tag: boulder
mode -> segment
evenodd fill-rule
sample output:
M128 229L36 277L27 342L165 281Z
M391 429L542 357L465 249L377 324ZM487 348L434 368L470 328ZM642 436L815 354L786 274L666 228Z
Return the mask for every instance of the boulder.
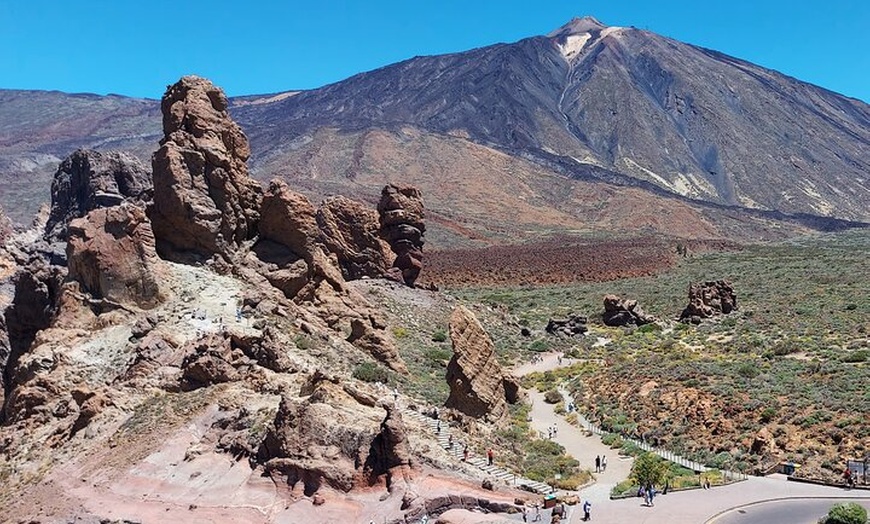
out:
M446 378L451 392L445 405L472 417L499 420L507 414L507 402L508 392L505 387L505 374L497 361L494 345L482 326L472 312L463 306L459 306L452 312L449 322L449 330L454 352L447 368ZM510 397L515 401L517 394L511 386Z
M317 223L320 229L322 242L330 252L336 255L344 280L355 280L364 277L381 278L389 268L390 248L379 236L379 220L378 213L359 202L337 195L323 201L317 211L316 216Z
M154 190L151 217L160 255L180 254L188 252L205 257L220 254L227 258L244 241L256 235L262 191L258 183L249 177L247 164L250 149L247 137L229 115L227 98L221 90L205 79L194 76L186 76L167 89L161 103L164 137L152 159Z
M602 316L604 324L612 327L625 326L639 326L655 322L655 317L645 314L638 304L636 300L622 299L615 295L609 294L604 297L604 312Z
M383 419L383 410L361 405L339 385L322 376L306 387L307 398L296 398L286 395L282 398L272 426L267 433L257 456L268 474L284 477L290 488L307 496L312 496L325 486L345 493L354 488L369 485L371 480L369 473L402 466L411 460L405 452L408 445L399 418L389 414Z
M728 314L737 309L737 296L730 282L725 280L717 280L690 284L688 291L688 304L679 317L682 322L700 323L700 319L708 318L720 314Z
M51 208L44 232L45 238L50 241L65 241L67 237L67 226L71 220L83 217L95 209L117 205L126 200L148 200L151 188L151 174L138 159L124 152L107 151L103 152L83 149L79 149L62 161L53 178L51 190Z
M586 325L587 321L587 317L580 315L571 314L565 319L549 319L548 323L545 329L547 333L558 335L563 335L572 336L585 333L589 330Z
M69 223L67 251L69 277L80 282L85 290L89 292L96 298L102 298L129 307L152 308L161 302L165 293L161 288L163 269L161 260L157 257L154 235L144 210L136 205L123 205L93 210L83 218L74 219Z
M421 192L416 188L409 186L399 186L391 184L383 188L378 207L380 230L380 234L389 244L396 257L392 266L400 270L404 283L412 287L417 279L422 268L424 237L425 230L424 217L424 207Z

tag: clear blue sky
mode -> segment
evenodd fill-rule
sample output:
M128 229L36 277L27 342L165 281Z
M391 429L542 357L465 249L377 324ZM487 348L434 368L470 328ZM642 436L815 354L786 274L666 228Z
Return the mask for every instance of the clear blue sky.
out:
M207 76L231 95L255 94L316 87L414 56L454 52L550 32L575 16L593 15L607 25L636 26L693 44L712 48L870 103L870 0L720 0L499 0L249 0L238 2L215 0L0 0L0 88L55 89L70 92L117 93L132 96L160 98L166 85L189 73Z

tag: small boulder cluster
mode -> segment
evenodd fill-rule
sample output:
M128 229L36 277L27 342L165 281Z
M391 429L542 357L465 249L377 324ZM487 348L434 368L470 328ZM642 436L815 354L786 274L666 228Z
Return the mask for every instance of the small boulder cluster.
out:
M737 296L731 283L725 280L718 280L688 285L688 304L680 316L680 321L687 323L698 324L704 319L720 314L728 314L737 309Z

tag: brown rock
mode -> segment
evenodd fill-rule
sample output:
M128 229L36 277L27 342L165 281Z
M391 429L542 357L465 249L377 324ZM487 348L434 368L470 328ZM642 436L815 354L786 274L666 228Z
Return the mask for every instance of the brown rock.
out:
M400 410L393 405L385 406L387 413L380 427L381 431L373 439L364 468L370 479L370 483L374 483L376 478L385 476L386 485L388 489L392 489L396 481L401 478L406 483L410 480L412 461L410 446Z
M609 294L604 297L604 312L602 318L605 325L616 327L619 326L639 326L651 323L655 321L654 317L644 313L636 300L622 299L615 295Z
M302 491L307 496L311 496L324 486L346 492L367 482L362 466L367 463L373 442L380 433L382 410L366 407L357 403L338 385L322 379L313 389L311 395L304 399L297 399L287 396L282 398L273 426L268 432L261 447L258 457L270 474L284 476L291 489Z
M182 363L182 388L188 390L215 384L239 380L241 376L236 368L238 357L234 354L230 335L226 333L211 333L192 343L186 350L186 355Z
M507 412L505 376L497 361L493 343L473 313L464 307L459 305L451 314L449 328L454 354L448 365L446 378L450 388L450 393L445 407L456 409L475 418L501 419ZM512 397L516 397L516 393L512 391Z
M410 186L398 186L390 184L383 188L378 207L381 237L388 242L396 257L392 265L402 271L402 279L408 286L413 286L424 264L422 264L425 227L424 220L424 208L421 194L419 190Z
M71 394L78 407L78 416L71 429L71 435L75 435L79 431L84 428L101 412L107 401L104 394L86 387L80 387L73 390Z
M227 111L228 101L223 92L205 79L194 76L186 76L168 88L161 101L164 137L158 150L152 157L154 189L152 216L153 228L161 253L190 251L207 257L216 254L228 255L243 241L256 236L262 189L248 174L247 161L250 155L249 143L241 129L230 117Z
M723 280L719 280L689 285L688 294L688 304L680 316L680 320L686 322L693 321L693 317L698 319L709 318L717 314L728 314L737 308L737 296L730 282Z
M68 234L67 255L70 278L78 280L87 291L97 298L103 298L123 305L150 308L161 302L164 294L160 288L162 264L156 253L155 241L150 224L143 209L133 205L122 205L90 211L84 218L74 219L69 225Z
M389 246L378 236L379 220L377 212L356 201L340 196L325 199L317 210L316 219L321 232L322 241L328 250L336 255L343 277L347 280L354 280L366 276L375 278L383 276L389 266L390 251Z
M66 228L71 220L82 217L95 209L117 205L126 200L142 200L147 198L151 188L151 176L146 167L136 158L126 153L111 151L104 152L80 149L62 161L54 176L51 191L52 199L51 210L45 228L45 237L49 240L67 240Z

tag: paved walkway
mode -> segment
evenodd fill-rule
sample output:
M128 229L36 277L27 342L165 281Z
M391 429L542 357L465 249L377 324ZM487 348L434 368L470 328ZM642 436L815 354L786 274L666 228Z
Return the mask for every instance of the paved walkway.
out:
M870 491L849 490L787 481L784 476L752 477L744 481L707 490L699 489L675 492L655 498L655 507L646 507L640 498L609 500L610 487L627 478L632 460L618 460L615 451L603 445L597 436L587 437L585 431L570 425L553 412L552 406L544 403L542 394L533 391L529 393L532 401L531 426L545 433L548 427L556 423L557 433L553 440L565 447L567 452L581 462L581 467L594 469L594 457L600 453L608 456L608 467L606 472L597 476L597 483L579 491L581 500L590 500L592 504L592 520L600 524L696 524L720 522L712 519L718 515L725 515L730 509L761 501L794 498L870 499ZM545 371L559 367L557 354L545 355L541 362L519 366L513 371L517 376L536 371ZM582 523L582 512L576 506L571 513L570 523Z

